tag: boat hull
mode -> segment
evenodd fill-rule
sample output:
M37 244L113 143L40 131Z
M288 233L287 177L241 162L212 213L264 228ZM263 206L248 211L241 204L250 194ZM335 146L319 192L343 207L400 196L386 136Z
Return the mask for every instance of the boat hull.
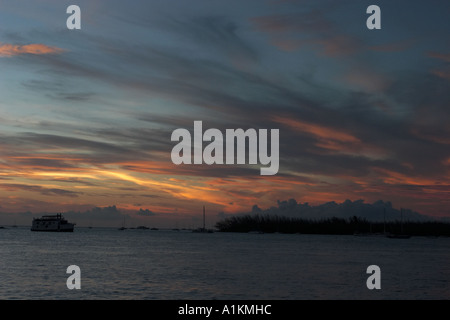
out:
M73 228L71 229L64 229L56 230L52 230L34 229L32 227L31 231L42 232L73 232L74 229Z

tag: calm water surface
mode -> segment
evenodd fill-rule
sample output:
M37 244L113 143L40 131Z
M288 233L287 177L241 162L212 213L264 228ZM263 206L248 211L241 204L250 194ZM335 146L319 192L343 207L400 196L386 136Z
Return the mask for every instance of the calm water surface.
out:
M209 234L198 234L185 231L128 229L123 231L103 228L78 228L72 233L42 233L20 228L0 229L0 299L223 299L267 299L282 300L319 299L450 299L450 238L435 238L417 237L406 240L371 237L307 235L213 233ZM373 263L381 268L381 290L368 290L366 286L366 268ZM66 270L69 265L78 265L81 270L81 290L68 290L66 284L67 277Z

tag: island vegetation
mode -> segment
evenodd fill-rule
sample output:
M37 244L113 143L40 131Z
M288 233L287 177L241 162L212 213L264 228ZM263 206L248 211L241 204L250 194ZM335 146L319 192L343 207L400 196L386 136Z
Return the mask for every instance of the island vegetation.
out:
M450 236L450 223L437 221L406 221L372 222L365 219L354 216L348 219L338 218L329 218L317 220L269 215L243 215L241 216L232 216L216 223L217 230L223 232L241 232L246 233L250 232L261 233L285 233L292 234L296 233L307 234L353 235L354 234L407 234L413 236Z

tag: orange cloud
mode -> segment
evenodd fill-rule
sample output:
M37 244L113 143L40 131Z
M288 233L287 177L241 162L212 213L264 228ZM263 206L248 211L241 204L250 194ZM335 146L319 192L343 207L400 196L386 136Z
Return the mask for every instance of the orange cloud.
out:
M289 118L277 117L273 119L274 121L288 126L297 131L311 134L317 138L329 140L329 139L342 142L355 143L361 142L359 139L347 133L323 126Z
M435 52L428 52L428 56L432 58L438 59L446 62L450 62L450 54L446 54Z
M445 135L439 135L420 131L419 129L414 128L410 130L411 133L417 137L430 141L437 143L450 145L450 138L449 138ZM446 134L449 132L445 132Z
M448 178L444 177L440 181L432 178L416 177L412 177L408 175L397 172L390 170L379 168L373 168L373 170L377 172L381 175L383 182L387 184L396 185L400 184L400 185L423 186L435 186L440 184L440 182L444 182Z
M336 153L363 156L375 159L382 159L389 156L383 148L365 143L355 136L346 132L332 128L287 117L276 116L272 120L291 128L291 129L295 131L312 136L317 140L315 146L324 150L329 153Z
M322 53L327 56L332 57L336 57L350 55L360 50L360 46L358 42L355 38L343 35L335 35L335 36L317 40L311 42L322 46Z
M64 50L60 48L49 46L42 44L17 45L4 43L0 43L0 57L10 57L25 54L43 55L48 54L58 54L63 52Z
M432 70L431 73L441 78L445 79L450 80L450 71L436 70Z
M359 68L361 69L353 70L347 74L342 77L345 82L356 88L364 90L370 93L375 93L384 91L390 84L390 81L383 75L368 69L363 69Z

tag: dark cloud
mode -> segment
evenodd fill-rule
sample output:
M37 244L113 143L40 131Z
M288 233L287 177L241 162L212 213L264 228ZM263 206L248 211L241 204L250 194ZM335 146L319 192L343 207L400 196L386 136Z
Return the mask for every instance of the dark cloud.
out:
M56 188L47 188L40 186L35 185L15 184L0 184L0 188L11 191L23 190L24 191L38 192L39 193L46 196L52 196L75 197L79 197L77 196L84 194L80 192L75 192L67 190Z
M76 168L77 166L68 162L64 160L53 159L39 158L18 158L13 161L16 162L18 166L24 166L38 168L46 169L55 168Z
M177 36L181 36L191 41L198 42L201 47L210 54L220 55L225 54L230 59L233 64L243 67L248 64L257 62L258 58L257 53L239 33L239 26L234 22L223 16L202 16L200 17L195 17L189 20L178 20L174 19L168 20L166 25L164 25L164 30L172 30Z
M145 209L140 209L137 213L138 215L143 216L152 216L156 215L155 213L147 209L143 210Z
M92 186L100 186L98 185L100 184L91 182L78 178L54 178L49 180L50 181L54 181L60 183L60 182L65 183L67 183L71 185L75 185Z
M115 143L111 143L65 136L50 134L42 134L29 132L6 137L2 144L7 145L9 149L8 153L11 157L10 161L16 161L15 156L24 156L28 154L32 155L30 158L17 160L19 164L25 164L39 166L71 167L81 159L90 163L104 164L107 163L124 161L128 159L144 158L143 152L138 149L134 149ZM45 157L41 158L33 158L34 152L41 149L50 150L54 153L64 154L64 150L70 149L74 151L72 155L76 160L47 160ZM28 148L27 153L24 153L24 147Z

